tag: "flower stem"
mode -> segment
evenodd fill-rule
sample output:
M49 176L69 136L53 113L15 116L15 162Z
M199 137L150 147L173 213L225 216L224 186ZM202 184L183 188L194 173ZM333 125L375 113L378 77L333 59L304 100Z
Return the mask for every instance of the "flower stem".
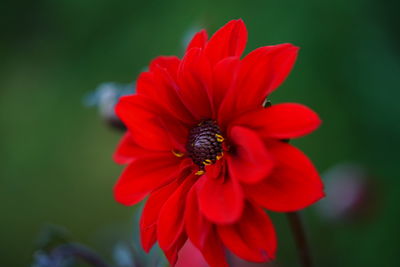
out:
M298 254L299 256L302 267L311 267L313 266L311 258L310 250L308 245L304 229L299 213L295 212L288 212L287 216L292 232L296 245Z

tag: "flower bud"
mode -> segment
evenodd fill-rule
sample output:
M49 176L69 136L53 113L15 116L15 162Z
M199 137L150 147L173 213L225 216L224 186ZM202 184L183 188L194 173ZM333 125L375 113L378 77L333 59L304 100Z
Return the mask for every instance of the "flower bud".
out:
M116 115L114 109L115 105L122 96L134 93L135 89L134 85L130 84L119 84L111 82L100 84L95 90L87 95L84 100L85 105L90 107L94 106L98 108L99 113L102 119L110 126L115 129L125 131L126 129L125 125L122 122Z

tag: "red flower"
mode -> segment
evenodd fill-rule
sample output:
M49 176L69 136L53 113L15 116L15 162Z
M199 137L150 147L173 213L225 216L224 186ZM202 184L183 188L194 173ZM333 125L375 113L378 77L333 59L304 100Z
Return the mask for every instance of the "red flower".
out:
M172 265L176 262L178 253L188 238L201 252L210 266L227 266L224 252L225 248L247 261L262 262L274 259L276 248L276 235L270 219L263 209L280 212L294 211L307 207L323 197L323 186L315 167L304 154L283 140L300 137L313 131L321 124L318 116L310 109L302 105L289 103L263 108L263 102L284 80L292 68L299 48L289 44L260 47L240 60L247 40L247 33L243 20L234 20L225 25L208 40L204 30L196 34L190 43L183 58L171 57L158 57L151 62L148 71L141 74L137 80L137 94L121 98L115 110L128 129L113 158L119 163L128 164L115 187L115 199L124 205L134 205L149 195L143 211L140 225L142 245L147 252L157 240Z

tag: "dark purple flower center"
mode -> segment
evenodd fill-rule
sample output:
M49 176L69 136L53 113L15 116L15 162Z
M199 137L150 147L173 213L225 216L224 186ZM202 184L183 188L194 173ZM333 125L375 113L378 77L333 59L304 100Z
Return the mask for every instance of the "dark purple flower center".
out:
M224 140L219 127L214 121L210 120L205 120L200 123L195 127L190 130L189 135L188 141L186 145L187 151L193 162L199 166L201 171L205 168L203 167L214 163L222 157L223 151L222 144Z

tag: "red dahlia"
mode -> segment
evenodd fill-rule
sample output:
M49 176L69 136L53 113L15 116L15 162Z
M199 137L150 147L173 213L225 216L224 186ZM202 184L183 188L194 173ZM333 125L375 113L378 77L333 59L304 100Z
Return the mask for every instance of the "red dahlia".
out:
M116 201L126 205L134 205L148 196L140 222L142 247L148 252L157 240L172 265L176 262L180 250L188 239L199 249L210 266L228 266L225 259L225 248L247 261L262 262L274 259L276 248L276 235L270 219L263 209L279 212L295 211L309 206L324 196L322 183L314 166L303 153L285 141L305 135L315 130L321 124L318 115L303 105L291 103L279 104L264 108L262 103L284 80L294 65L298 48L290 44L260 47L241 59L247 39L247 33L243 20L233 20L216 32L209 40L204 30L196 34L190 43L183 58L171 57L158 57L151 62L148 71L141 74L137 81L137 93L121 98L116 107L116 113L128 128L113 158L119 163L128 164L114 188Z

